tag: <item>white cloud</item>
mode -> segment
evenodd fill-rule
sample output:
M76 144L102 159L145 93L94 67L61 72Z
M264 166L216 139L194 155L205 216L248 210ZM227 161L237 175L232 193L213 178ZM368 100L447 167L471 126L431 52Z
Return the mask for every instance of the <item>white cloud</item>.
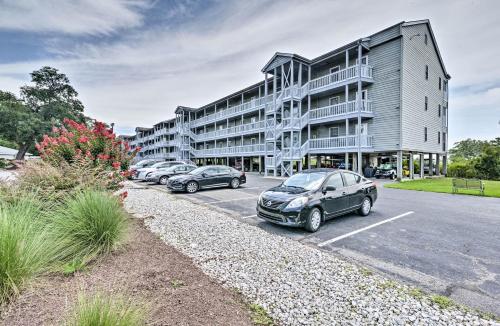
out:
M36 0L0 0L0 29L6 29L36 32L58 32L68 34L108 34L121 28L134 27L142 25L142 16L136 12L138 8L149 5L145 2L112 0L101 1L87 0L67 1L49 0L40 1Z
M80 93L88 114L105 121L114 122L121 126L149 125L173 116L176 105L200 106L261 80L263 76L260 69L276 51L297 53L312 58L356 39L370 34L403 20L430 18L447 68L452 77L451 84L452 91L458 87L482 88L486 85L500 84L500 65L494 65L500 51L500 43L488 41L497 38L497 13L500 5L497 1L426 1L411 2L386 0L369 3L362 1L245 1L221 2L202 13L192 14L189 6L179 6L165 17L168 27L155 27L128 34L118 42L107 44L81 44L74 48L59 49L58 59L0 65L0 71L11 74L22 72L26 74L44 64L55 66L68 75ZM499 108L500 98L492 97L487 104L473 92L452 92L450 100L450 116L459 120L466 116L462 108L472 102ZM460 137L465 131L450 124L450 138ZM186 17L176 28L167 22L176 15ZM479 121L488 120L489 116L478 116ZM15 82L4 78L3 85ZM72 25L72 21L66 18L64 24ZM491 108L486 115L495 113ZM3 78L0 72L0 86Z

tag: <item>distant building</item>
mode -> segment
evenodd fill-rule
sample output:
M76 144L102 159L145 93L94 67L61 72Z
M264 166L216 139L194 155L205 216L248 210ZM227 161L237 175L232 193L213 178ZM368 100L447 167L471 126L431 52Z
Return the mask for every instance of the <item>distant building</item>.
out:
M450 76L446 71L429 20L399 23L369 36L354 41L313 59L290 53L276 53L262 68L265 77L263 81L198 108L177 107L174 118L157 123L151 128L136 127L136 136L129 138L133 148L141 146L138 157L191 160L199 164L225 164L242 167L246 170L263 171L267 174L288 176L305 168L316 167L343 167L362 172L364 167L392 163L397 167L398 177L402 177L404 164L413 172L414 155L419 155L422 167L426 156L431 168L426 170L432 173L432 165L443 163L443 171L446 172L446 156L448 148L448 83Z

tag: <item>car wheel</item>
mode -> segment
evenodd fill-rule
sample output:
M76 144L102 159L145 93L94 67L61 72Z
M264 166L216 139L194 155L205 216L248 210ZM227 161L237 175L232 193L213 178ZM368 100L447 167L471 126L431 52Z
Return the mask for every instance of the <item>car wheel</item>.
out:
M238 188L240 184L240 180L238 178L234 178L231 180L230 187L234 189Z
M162 176L161 178L160 176L159 183L159 184L164 185L166 185L168 181L168 177L166 176Z
M372 204L370 199L369 197L365 197L362 202L361 206L358 210L358 214L362 216L366 216L370 213Z
M321 222L321 212L318 208L314 208L310 211L309 215L306 220L305 229L310 232L315 232L320 228Z
M186 187L186 191L189 193L194 193L198 190L198 186L197 182L193 181L191 181L187 183Z

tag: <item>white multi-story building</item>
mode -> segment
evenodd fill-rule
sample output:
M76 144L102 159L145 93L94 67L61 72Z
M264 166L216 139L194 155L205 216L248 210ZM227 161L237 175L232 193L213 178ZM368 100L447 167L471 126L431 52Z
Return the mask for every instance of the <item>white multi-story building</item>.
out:
M450 77L445 68L435 38L428 20L399 23L369 36L359 39L313 59L290 53L277 53L262 67L265 80L198 108L179 106L175 111L175 118L158 123L151 128L137 128L131 142L132 146L141 146L140 157L192 160L198 164L225 164L272 175L289 175L306 168L340 166L363 172L363 168L393 161L397 164L398 177L402 177L403 166L413 172L414 155L420 155L420 166L424 166L424 154L431 174L433 164L439 165L442 158L442 170L446 172L448 116L448 81Z

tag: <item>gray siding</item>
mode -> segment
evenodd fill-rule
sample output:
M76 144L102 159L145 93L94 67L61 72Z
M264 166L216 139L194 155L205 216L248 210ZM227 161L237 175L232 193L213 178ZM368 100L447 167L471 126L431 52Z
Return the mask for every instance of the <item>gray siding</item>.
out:
M402 129L403 149L408 150L428 152L442 152L442 144L438 143L438 132L442 132L442 116L438 117L438 105L444 106L443 89L439 90L438 83L439 76L444 82L445 78L435 47L432 42L428 28L426 24L407 26L402 28L403 40L403 67L402 76L403 80L402 101ZM425 79L425 65L429 65L429 80ZM424 142L424 130L427 126L428 139ZM428 110L425 112L425 96L428 96ZM428 45L424 44L424 36L428 34Z
M401 40L398 38L386 43L371 49L369 53L369 61L373 68L374 83L368 89L368 96L372 101L373 105L374 117L372 123L368 127L368 133L374 136L374 151L390 151L399 150L400 144L400 68Z
M373 47L377 45L387 41L400 35L400 25L398 24L387 29L374 34L370 36L370 47Z

